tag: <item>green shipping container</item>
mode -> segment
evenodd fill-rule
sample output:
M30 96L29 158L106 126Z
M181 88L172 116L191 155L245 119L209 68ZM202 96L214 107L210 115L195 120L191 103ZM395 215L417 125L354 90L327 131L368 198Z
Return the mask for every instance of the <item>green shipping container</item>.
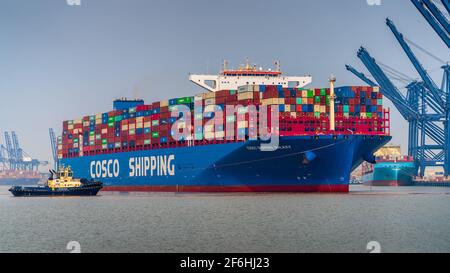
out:
M370 112L366 113L366 117L368 118L372 118L372 113L368 113Z
M308 97L309 98L313 98L314 96L314 91L312 90L308 90L308 95L307 93Z
M129 108L129 113L135 113L136 111L136 107L131 107L133 108Z
M102 144L107 144L107 139L102 139Z
M113 127L114 126L114 122L109 122L108 125L108 127Z
M317 118L321 117L320 116L320 112L314 112L314 116Z
M114 120L116 121L114 122L120 122L122 119L123 118L122 115L118 115L120 116L116 116Z
M145 139L147 140L144 140L144 145L152 144L151 143L149 139Z
M203 138L203 134L201 133L195 133L195 140L202 140Z
M229 90L229 94L231 95L235 95L236 94L236 90Z
M296 104L302 104L302 98L296 98Z
M115 121L115 117L109 117L108 119L108 123L114 122Z
M177 104L181 104L190 103L191 101L191 97L185 97L181 98L178 98L177 100Z
M115 148L120 148L121 147L121 143L120 142L116 142L115 144Z
M382 105L382 99L378 99L377 101L377 105Z
M152 122L152 126L158 126L159 124L159 120L153 120Z
M349 106L348 105L344 105L343 108L344 113L348 113L349 111Z
M320 92L321 95L324 96L326 95L326 89L324 88L322 88Z
M159 132L152 132L152 138L158 138L159 136Z
M315 96L314 100L316 104L317 103L321 103L319 102L321 101L320 96Z

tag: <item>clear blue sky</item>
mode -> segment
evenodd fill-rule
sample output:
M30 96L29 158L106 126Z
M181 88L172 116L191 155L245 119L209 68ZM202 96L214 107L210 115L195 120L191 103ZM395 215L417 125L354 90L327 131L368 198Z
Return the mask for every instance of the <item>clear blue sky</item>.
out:
M231 65L238 66L247 56L254 62L268 67L276 60L280 60L284 73L294 75L310 74L314 77L312 87L327 85L327 78L332 73L336 75L338 85L363 84L344 68L347 63L367 72L355 54L360 45L364 45L375 58L415 78L419 77L385 24L385 17L393 19L399 29L411 40L444 59L449 60L449 51L411 3L407 0L381 0L381 6L369 6L366 0L288 0L274 1L252 0L243 1L185 0L164 0L160 1L140 0L81 0L81 6L68 6L65 0L0 0L0 131L16 130L25 150L32 155L41 159L51 159L48 128L53 126L60 134L62 120L111 110L113 98L139 96L149 102L172 97L192 95L201 90L188 81L188 73L217 73L222 59L227 58ZM393 142L401 144L406 153L407 137L407 124L393 109ZM432 75L440 85L441 73L438 63L421 52L417 52L425 67L433 71Z

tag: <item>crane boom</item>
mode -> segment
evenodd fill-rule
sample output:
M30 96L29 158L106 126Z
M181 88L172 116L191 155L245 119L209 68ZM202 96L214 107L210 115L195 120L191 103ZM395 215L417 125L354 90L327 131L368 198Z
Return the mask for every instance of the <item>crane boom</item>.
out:
M450 48L450 38L446 32L442 28L437 21L433 16L424 6L422 1L420 0L411 0L411 1L416 7L422 15L427 21L448 47Z
M362 73L356 70L356 69L349 65L346 65L346 69L351 72L355 75L360 79L372 87L377 86L377 84L373 82L373 81L369 79Z
M383 94L395 104L398 109L405 119L409 120L411 118L418 118L419 114L413 109L411 107L403 96L378 65L373 57L371 57L367 50L364 48L362 46L358 52L358 56L380 86Z
M447 34L450 34L450 25L447 19L443 14L432 1L428 0L421 0L432 14L445 30L446 30Z
M448 0L441 0L442 3L445 8L450 15L450 1Z
M442 97L442 92L427 73L404 39L403 34L399 32L392 21L388 17L385 22L391 30L404 51L414 66L416 70L422 79L427 89L431 92L432 96L439 106L443 109L445 108L445 103Z
M53 129L51 128L49 128L49 133L51 145L52 150L52 154L54 163L54 169L57 170L58 168L58 164L57 147L57 143L55 134Z

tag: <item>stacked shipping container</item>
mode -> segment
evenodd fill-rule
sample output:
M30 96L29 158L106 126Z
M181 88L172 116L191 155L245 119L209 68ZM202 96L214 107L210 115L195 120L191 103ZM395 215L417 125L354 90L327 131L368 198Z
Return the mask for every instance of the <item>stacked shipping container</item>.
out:
M193 97L176 98L145 105L140 101L133 107L121 109L63 122L63 135L58 138L58 157L64 158L124 151L216 143L222 141L241 141L248 137L258 137L258 130L254 125L258 117L248 113L248 108L253 107L257 110L262 106L278 109L280 114L279 125L279 135L349 134L362 134L385 135L388 128L388 113L382 109L382 96L377 87L341 87L335 89L336 131L329 131L330 90L326 88L319 89L283 88L279 85L246 85L234 90L225 90L200 94ZM192 118L189 124L182 118L172 117L171 112L178 105L183 105L189 108ZM171 126L177 121L178 130L189 129L192 137L176 141L172 136L176 133ZM244 106L233 111L226 111L226 105L234 106L239 105Z

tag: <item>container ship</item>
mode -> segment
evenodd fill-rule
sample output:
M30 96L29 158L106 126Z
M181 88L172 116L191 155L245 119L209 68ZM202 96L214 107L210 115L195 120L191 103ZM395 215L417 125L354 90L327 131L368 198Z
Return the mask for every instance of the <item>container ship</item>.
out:
M38 183L42 178L42 176L39 171L19 170L0 170L0 185L34 185Z
M189 75L190 80L206 90L197 95L170 99L147 104L142 100L119 99L114 101L113 110L63 122L62 135L58 137L58 156L61 164L69 166L80 176L101 180L106 191L228 192L348 192L351 171L364 161L374 162L373 153L390 140L389 125L389 109L383 109L382 96L377 87L355 86L334 87L334 79L330 79L330 86L326 88L305 88L313 79L309 76L284 76L279 68L264 70L248 63L236 69L227 69L225 64L219 75Z
M402 155L400 146L396 145L388 145L383 147L375 153L376 160L376 164L363 163L362 170L362 180L365 185L374 186L411 186L414 184L413 180L417 173L417 167L412 157L408 156Z

